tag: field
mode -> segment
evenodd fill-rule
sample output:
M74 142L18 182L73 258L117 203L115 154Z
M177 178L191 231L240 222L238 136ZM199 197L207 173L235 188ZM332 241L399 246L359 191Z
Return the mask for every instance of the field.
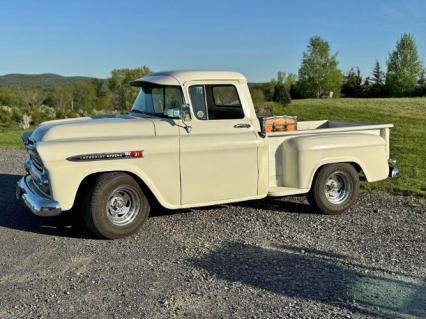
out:
M297 115L299 120L333 119L385 123L392 123L396 125L391 131L391 157L398 160L398 167L401 172L401 177L397 180L387 180L383 182L364 184L364 188L383 189L401 193L410 193L425 196L426 192L426 98L401 98L397 99L315 99L293 100L290 106L284 108L284 112L289 115ZM19 129L11 129L0 126L0 148L22 148Z
M3 126L0 123L0 148L17 149L23 148L22 141L20 136L22 132L20 129Z

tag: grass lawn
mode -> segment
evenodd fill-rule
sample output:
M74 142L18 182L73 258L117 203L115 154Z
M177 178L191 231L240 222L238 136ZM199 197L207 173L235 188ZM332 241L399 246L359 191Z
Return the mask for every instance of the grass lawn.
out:
M0 148L24 149L23 144L21 138L22 130L16 127L8 127L2 126L0 123Z
M401 175L400 179L390 179L380 182L363 184L364 188L385 189L405 193L413 193L426 196L426 98L403 98L381 99L344 99L314 99L294 100L284 111L289 115L297 115L299 120L308 120L329 119L359 121L383 123L392 123L396 126L391 129L391 158L397 159Z
M366 188L390 190L403 193L411 193L426 196L426 98L399 98L397 99L315 99L293 100L290 106L285 108L285 113L289 115L297 115L299 120L311 120L328 119L386 123L392 123L396 126L391 130L391 157L398 160L398 167L401 172L401 178L374 183L366 183L362 186ZM0 148L23 148L20 138L21 131L17 128L7 128L0 126Z

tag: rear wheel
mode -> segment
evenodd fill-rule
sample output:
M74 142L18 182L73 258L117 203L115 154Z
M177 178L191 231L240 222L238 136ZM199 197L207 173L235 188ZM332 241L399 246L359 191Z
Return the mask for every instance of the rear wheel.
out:
M129 174L112 172L103 174L95 179L92 192L86 195L84 218L87 225L94 233L101 237L112 239L124 237L135 233L145 222L148 217L150 209L150 205L147 199L139 185Z
M325 165L320 169L313 182L310 193L308 195L309 202L323 213L333 215L342 213L351 207L358 197L360 185L359 177L357 171L351 164L343 163Z

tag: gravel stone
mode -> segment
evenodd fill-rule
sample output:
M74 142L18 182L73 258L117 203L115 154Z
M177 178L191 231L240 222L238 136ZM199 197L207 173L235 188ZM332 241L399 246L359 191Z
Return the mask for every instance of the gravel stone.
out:
M15 197L15 183L24 172L22 164L26 157L23 151L0 150L0 318L164 318L175 317L222 318L426 318L426 236L426 206L424 198L394 195L384 192L361 192L360 198L350 211L340 216L315 215L303 196L278 199L269 199L203 208L172 211L162 209L153 212L141 231L132 237L112 241L96 239L71 213L54 218L40 218L33 215Z

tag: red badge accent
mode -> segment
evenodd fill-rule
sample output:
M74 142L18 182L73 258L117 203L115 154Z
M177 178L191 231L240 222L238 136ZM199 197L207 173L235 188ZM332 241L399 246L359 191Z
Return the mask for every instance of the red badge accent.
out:
M133 158L143 158L143 150L138 150L140 151L130 151L130 157Z

